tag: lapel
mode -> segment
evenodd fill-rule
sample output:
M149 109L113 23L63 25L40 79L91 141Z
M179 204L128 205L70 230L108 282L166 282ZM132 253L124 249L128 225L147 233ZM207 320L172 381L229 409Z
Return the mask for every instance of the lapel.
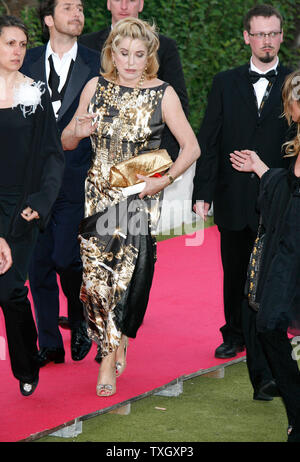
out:
M256 100L254 92L253 87L248 76L249 64L240 67L236 69L235 78L235 83L238 90L243 100L247 105L252 115L256 118L258 118L258 112Z
M272 111L275 105L276 106L281 101L281 97L280 97L285 74L283 71L282 67L279 63L278 70L278 74L272 88L269 96L264 105L263 109L261 113L260 120L262 120L266 118Z
M90 71L90 69L83 59L81 55L80 45L78 45L78 50L77 55L71 74L64 97L59 113L57 121L60 121L63 116L76 98L84 85L87 82Z
M41 53L37 59L30 64L28 65L30 70L30 75L34 80L38 81L40 80L46 83L46 89L47 87L47 82L45 64L45 54L46 46L45 46L41 48Z

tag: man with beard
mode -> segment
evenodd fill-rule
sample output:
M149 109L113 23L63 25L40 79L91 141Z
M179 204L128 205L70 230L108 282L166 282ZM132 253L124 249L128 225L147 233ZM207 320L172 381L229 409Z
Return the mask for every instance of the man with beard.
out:
M199 135L199 141L202 153L197 165L192 199L194 211L205 220L212 200L214 205L214 218L220 232L221 254L223 269L223 293L225 324L220 329L224 342L215 350L216 358L234 358L246 345L248 370L254 390L254 399L271 400L276 393L276 386L262 350L255 334L255 312L249 308L244 298L244 291L250 255L257 232L259 220L259 213L256 206L259 189L259 182L256 176L250 173L240 175L231 167L230 154L236 150L250 149L256 151L266 164L271 167L284 167L281 148L287 136L287 124L282 117L281 90L285 77L290 71L279 63L278 54L283 39L282 18L279 12L270 5L258 5L251 9L244 18L244 42L251 47L252 54L250 62L240 67L222 72L215 76L209 97L206 111Z
M57 273L60 277L60 283L68 303L68 318L71 331L71 355L74 362L83 359L88 353L91 347L91 341L88 337L82 306L79 296L82 279L82 265L80 257L79 243L77 238L79 224L84 214L84 183L90 163L91 151L90 141L86 139L81 141L76 149L65 153L65 172L59 196L55 203L49 224L44 232L40 234L30 267L29 278L36 314L40 349L38 355L38 362L41 367L52 361L56 363L64 362L65 353L61 334L59 330L59 290L57 282ZM39 10L44 36L48 41L46 45L28 50L22 70L28 76L45 82L51 97L52 105L60 132L68 125L77 108L82 90L88 81L99 74L100 54L77 43L77 38L82 32L84 24L83 0L45 0L41 5Z

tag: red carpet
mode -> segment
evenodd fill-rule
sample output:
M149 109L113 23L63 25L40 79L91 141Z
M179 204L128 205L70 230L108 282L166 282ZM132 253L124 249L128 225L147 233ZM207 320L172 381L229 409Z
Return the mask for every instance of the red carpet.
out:
M52 429L75 418L93 413L98 410L129 399L164 385L183 375L188 375L203 369L211 368L225 361L214 358L214 349L222 341L219 327L224 323L222 303L222 276L219 249L219 237L216 227L206 229L203 245L189 245L200 241L202 236L200 231L197 235L179 237L158 243L158 258L153 285L146 317L136 339L131 339L128 354L128 365L126 371L117 382L117 394L109 398L98 398L95 392L98 365L94 360L96 349L95 344L87 357L81 362L73 362L70 357L70 331L62 331L65 339L66 363L57 365L52 363L41 369L39 386L33 395L25 398L19 393L19 384L11 374L8 356L3 347L5 333L2 312L0 322L0 407L1 411L0 442L19 441L37 433Z

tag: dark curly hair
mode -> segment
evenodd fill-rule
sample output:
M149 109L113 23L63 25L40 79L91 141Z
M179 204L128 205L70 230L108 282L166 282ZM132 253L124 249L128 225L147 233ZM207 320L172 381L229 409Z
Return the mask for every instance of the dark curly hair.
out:
M22 30L26 36L27 41L29 37L28 30L25 24L18 18L14 16L7 15L3 15L1 16L0 17L0 36L2 33L2 29L6 27L16 27Z

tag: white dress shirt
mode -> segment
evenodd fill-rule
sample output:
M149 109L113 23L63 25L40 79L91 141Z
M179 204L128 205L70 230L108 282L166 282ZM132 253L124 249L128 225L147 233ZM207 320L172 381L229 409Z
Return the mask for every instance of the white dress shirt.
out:
M261 78L253 85L257 99L258 107L260 107L263 98L267 87L269 82L267 78ZM276 63L276 64L266 71L262 71L256 67L253 63L251 57L250 64L250 69L260 74L264 74L268 72L277 68L279 61L278 57Z
M64 86L67 78L70 66L72 60L75 61L77 55L78 45L76 41L73 46L73 47L60 58L58 54L53 51L49 40L46 48L45 59L45 67L46 71L47 83L49 90L51 96L51 90L48 83L50 70L49 58L51 54L55 70L60 79L60 83L58 89L59 93ZM53 109L56 116L56 118L61 105L61 101L52 102Z

